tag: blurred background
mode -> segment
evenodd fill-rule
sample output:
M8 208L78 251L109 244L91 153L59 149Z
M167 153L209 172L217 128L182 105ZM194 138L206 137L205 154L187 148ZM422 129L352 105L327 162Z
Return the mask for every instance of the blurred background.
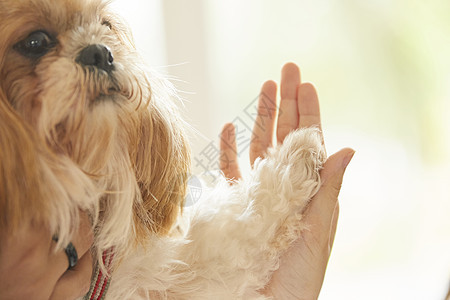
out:
M341 212L334 247L320 299L444 299L450 283L450 0L322 0L308 1L230 0L226 1L174 0L117 0L113 5L128 21L134 32L137 45L150 66L171 78L185 100L184 116L198 132L192 135L195 171L202 172L204 167L195 161L207 152L213 157L219 141L218 135L224 123L232 121L247 132L253 126L252 111L262 83L269 78L279 81L281 67L285 62L294 61L301 67L303 81L313 81L319 93L323 126L328 154L347 146L354 148L356 153L346 172L340 198ZM248 140L243 139L240 145L241 166L248 166Z

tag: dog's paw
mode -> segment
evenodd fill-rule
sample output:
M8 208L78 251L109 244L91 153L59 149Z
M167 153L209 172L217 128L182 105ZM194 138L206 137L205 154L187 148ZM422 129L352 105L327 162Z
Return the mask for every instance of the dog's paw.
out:
M285 139L284 143L269 150L266 159L258 161L255 165L255 169L259 177L260 184L260 188L268 191L279 199L277 207L283 206L292 209L292 205L299 206L304 206L307 202L317 191L320 185L320 177L319 172L326 158L325 150L322 141L319 129L315 128L307 128L291 132Z
M226 295L235 295L221 298L254 299L261 295L257 291L262 290L269 280L273 271L277 269L281 253L288 248L298 236L298 232L304 227L301 223L304 208L320 186L319 172L325 158L319 130L310 128L294 131L286 137L284 143L270 150L266 158L256 161L250 178L241 180L231 187L225 182L217 186L191 208L190 221L186 236L189 241L180 251L180 260L184 261L191 271L195 270L195 279L191 282L191 286L198 286L198 290L216 292L222 289Z
M251 186L258 188L249 188L249 194L252 200L252 206L267 225L267 237L272 251L279 252L287 249L290 244L298 237L298 233L304 228L302 221L304 209L310 200L317 192L320 187L320 171L326 158L326 156L319 129L315 128L307 128L291 132L285 139L284 143L270 149L265 159L256 162Z

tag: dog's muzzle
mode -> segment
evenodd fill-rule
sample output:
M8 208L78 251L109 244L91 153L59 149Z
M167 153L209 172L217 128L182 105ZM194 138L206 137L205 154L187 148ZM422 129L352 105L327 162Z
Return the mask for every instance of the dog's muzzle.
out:
M106 46L99 44L94 44L88 46L81 50L76 60L76 62L84 66L88 66L95 67L100 70L107 71L105 72L109 73L114 70L114 65L113 63L114 59L110 49Z

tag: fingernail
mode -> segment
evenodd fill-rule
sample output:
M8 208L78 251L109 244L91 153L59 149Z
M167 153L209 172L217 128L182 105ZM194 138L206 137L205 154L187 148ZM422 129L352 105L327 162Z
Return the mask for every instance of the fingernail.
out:
M347 167L355 153L355 151L350 152L352 153L347 154L347 156L343 159L342 164L343 168L345 169Z

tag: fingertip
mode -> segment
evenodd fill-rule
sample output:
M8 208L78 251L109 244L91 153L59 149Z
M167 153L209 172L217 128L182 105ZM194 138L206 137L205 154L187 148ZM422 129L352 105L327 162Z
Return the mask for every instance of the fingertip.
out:
M318 96L315 86L311 82L302 83L298 88L299 102L300 114L316 115L320 117L320 108Z
M346 148L342 148L339 152L343 152L347 153L350 152L354 152L352 153L356 152L353 148L349 147L344 147Z
M343 148L329 157L325 163L321 172L321 176L323 184L327 182L329 178L333 177L336 174L340 174L342 178L344 173L347 166L351 160L355 152L352 148Z
M233 130L233 132L235 128L234 127L233 123L228 123L224 124L224 125L222 129L222 133L223 133L229 130Z
M313 83L309 82L303 82L299 87L299 88L301 91L302 95L317 95L317 91Z
M344 148L335 153L328 158L327 162L331 163L332 162L334 163L338 161L343 159L343 158L354 154L355 152L355 150L351 148L347 147L345 148Z
M346 152L345 150L346 153L342 161L342 167L345 169L348 165L352 159L356 151L350 148L345 148Z
M346 148L343 148L339 151L336 153L343 153L342 155L348 156L346 155L352 155L353 157L353 155L356 151L352 148L348 147L344 147Z
M235 126L231 123L226 123L223 127L220 137L220 154L219 161L220 169L224 175L227 179L231 179L235 178L237 180L241 177L239 167L237 160L237 150L236 143Z
M292 62L286 62L282 68L282 74L289 74L296 73L300 73L300 69L296 63Z
M271 102L276 102L277 84L275 81L271 80L268 80L264 82L261 89L261 94L264 96L269 98ZM263 98L265 97L260 97L260 101Z
M220 146L222 150L227 150L231 145L232 147L235 143L235 126L231 123L226 123L223 127L220 136Z
M282 69L281 76L281 99L296 99L297 95L297 89L300 84L301 80L300 70L298 66L294 63L289 62L285 64Z
M264 82L262 88L268 90L276 90L277 86L277 83L273 80L268 80Z

